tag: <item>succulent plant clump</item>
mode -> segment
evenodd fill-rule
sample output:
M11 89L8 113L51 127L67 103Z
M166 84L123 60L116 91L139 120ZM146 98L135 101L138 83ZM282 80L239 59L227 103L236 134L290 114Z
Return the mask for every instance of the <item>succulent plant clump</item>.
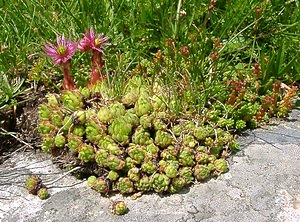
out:
M49 193L47 188L40 188L37 193L38 197L43 200L47 199L49 197Z
M25 180L25 187L29 192L30 194L37 195L40 199L44 200L48 198L49 196L48 190L44 184L42 183L42 179L39 177L35 175L30 175L32 176L28 176Z
M113 204L112 209L112 213L116 215L123 215L127 213L128 211L128 209L124 201L118 201L114 203Z
M40 122L39 128L43 141L41 147L43 151L70 160L67 164L74 167L79 165L85 173L89 172L88 186L100 193L119 192L123 194L128 194L147 191L176 193L195 181L201 181L227 171L228 165L225 159L227 150L237 151L238 147L235 136L221 128L220 124L224 127L224 121L228 125L225 119L219 119L215 115L222 115L217 112L208 112L208 117L218 119L220 123L214 126L206 124L205 120L197 119L189 120L190 116L175 116L168 108L166 101L168 101L161 88L157 85L156 94L147 89L146 83L137 77L133 77L126 83L124 95L118 99L110 97L107 83L101 82L90 88L82 88L70 90L66 90L61 94L48 94L48 101L39 107ZM37 192L40 185L31 182L31 192Z
M42 180L37 176L33 175L28 177L27 177L25 181L25 185L26 189L30 192L29 193L36 195L39 189L43 186L42 184Z

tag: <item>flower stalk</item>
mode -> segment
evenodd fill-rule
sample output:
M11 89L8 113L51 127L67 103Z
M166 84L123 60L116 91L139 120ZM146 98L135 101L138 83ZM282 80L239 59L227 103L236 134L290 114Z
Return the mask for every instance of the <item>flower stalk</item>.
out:
M84 38L79 41L78 48L81 52L85 52L86 51L92 53L91 64L92 67L90 79L88 85L89 88L91 89L93 85L100 81L103 81L105 77L102 73L101 75L100 69L104 66L104 62L102 58L105 54L103 50L104 45L105 46L110 45L110 43L105 42L110 38L106 36L104 37L103 38L104 33L97 34L96 35L92 26L89 31L91 32L86 32Z
M102 59L102 53L96 50L93 50L92 52L92 56L91 61L92 65L91 74L88 86L91 87L99 81L103 81L105 78L105 76L101 74L100 70L104 65L105 62Z
M60 67L64 77L62 85L64 90L72 90L76 88L76 86L71 76L71 62L69 59L68 61L64 63L60 63Z

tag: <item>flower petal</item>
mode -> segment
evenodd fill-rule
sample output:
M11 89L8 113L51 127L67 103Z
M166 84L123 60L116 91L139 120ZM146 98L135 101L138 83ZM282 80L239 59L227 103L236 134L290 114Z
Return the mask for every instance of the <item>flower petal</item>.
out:
M70 37L67 42L64 34L63 34L61 38L58 36L56 37L57 45L57 46L49 42L47 42L44 46L44 51L46 56L50 58L54 59L53 62L56 66L59 63L64 63L68 61L75 53L77 48L77 43L72 41ZM58 47L63 47L66 49L64 50L58 50Z

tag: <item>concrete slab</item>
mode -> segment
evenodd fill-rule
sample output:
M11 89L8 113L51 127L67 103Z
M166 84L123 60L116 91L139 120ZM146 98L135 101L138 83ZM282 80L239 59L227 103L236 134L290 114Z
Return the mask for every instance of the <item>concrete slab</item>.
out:
M191 222L195 221L212 222L219 221L226 222L239 221L243 222L256 221L262 222L267 221L300 222L300 111L294 110L287 121L274 121L269 125L253 131L247 131L239 139L242 146L241 151L229 158L230 166L229 172L207 182L195 184L178 194L168 195L146 194L136 200L132 200L129 196L114 195L110 198L104 197L88 188L85 181L81 181L71 176L67 176L54 183L49 190L51 197L46 200L41 200L35 196L28 194L23 185L25 178L31 174L36 174L41 176L45 182L53 181L64 173L48 159L46 154L29 152L16 154L0 165L0 221L47 221L51 222L86 221L146 222L173 221L180 222L187 221ZM130 212L122 216L116 216L110 213L110 208L112 200L125 200Z

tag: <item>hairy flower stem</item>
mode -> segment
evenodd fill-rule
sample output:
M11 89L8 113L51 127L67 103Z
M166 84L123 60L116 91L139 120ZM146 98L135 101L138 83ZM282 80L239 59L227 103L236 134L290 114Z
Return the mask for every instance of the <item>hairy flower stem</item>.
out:
M92 57L91 59L92 63L92 67L91 74L88 86L91 87L99 81L103 81L104 77L104 76L101 75L100 70L103 66L104 65L104 61L102 59L102 53L96 50L93 50L92 53Z
M63 72L64 78L63 83L62 85L64 90L72 90L76 88L75 84L71 76L71 62L69 59L67 62L63 63L62 62L60 63L61 71Z

